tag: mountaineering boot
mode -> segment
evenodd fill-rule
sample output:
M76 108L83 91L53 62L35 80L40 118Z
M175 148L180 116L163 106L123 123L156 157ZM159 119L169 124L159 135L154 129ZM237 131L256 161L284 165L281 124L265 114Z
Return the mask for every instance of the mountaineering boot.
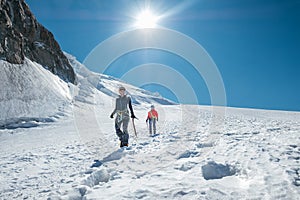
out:
M124 142L121 141L120 146L120 147L124 147L124 146L128 147L128 143Z

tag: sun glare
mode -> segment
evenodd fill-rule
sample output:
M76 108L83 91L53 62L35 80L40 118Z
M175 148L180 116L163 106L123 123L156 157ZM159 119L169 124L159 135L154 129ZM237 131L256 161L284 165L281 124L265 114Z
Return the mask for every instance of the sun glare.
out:
M157 26L158 17L153 14L150 10L145 10L143 11L136 17L136 21L135 26L138 28L153 28Z

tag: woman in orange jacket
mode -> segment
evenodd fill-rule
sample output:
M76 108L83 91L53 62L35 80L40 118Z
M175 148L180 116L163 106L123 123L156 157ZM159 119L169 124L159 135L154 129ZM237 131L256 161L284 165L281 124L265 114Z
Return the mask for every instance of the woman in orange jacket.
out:
M153 133L156 134L156 123L158 120L158 114L156 110L155 109L154 105L151 105L151 109L148 113L147 120L146 118L146 122L147 124L149 120L149 132L152 137L152 131L153 129Z

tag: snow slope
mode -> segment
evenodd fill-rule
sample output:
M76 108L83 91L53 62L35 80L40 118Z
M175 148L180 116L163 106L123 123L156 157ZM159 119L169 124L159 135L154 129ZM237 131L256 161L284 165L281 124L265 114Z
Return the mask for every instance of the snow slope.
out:
M1 84L0 97L0 106L1 110L0 115L0 128L13 128L21 126L34 126L34 123L47 122L52 121L64 112L63 108L71 102L71 96L68 84L63 81L49 71L45 69L40 65L27 59L26 58L24 64L11 64L3 60L0 60L0 64L1 68L0 73Z
M164 105L171 102L129 85L111 77L90 72L69 55L70 60L78 75L79 86L72 88L73 101L70 108L72 112L54 122L32 128L4 129L0 130L0 199L299 199L300 171L300 112L291 112L226 108L226 114L222 116L222 107L187 105ZM138 118L136 122L138 138L134 137L131 124L129 128L130 134L130 144L128 148L119 149L117 137L114 132L113 120L109 116L114 107L114 99L118 85L124 85L135 101L134 109ZM158 124L158 135L150 137L145 123L146 113L151 103L155 104L160 116ZM95 160L99 160L100 166L91 168ZM211 123L215 118L221 123Z

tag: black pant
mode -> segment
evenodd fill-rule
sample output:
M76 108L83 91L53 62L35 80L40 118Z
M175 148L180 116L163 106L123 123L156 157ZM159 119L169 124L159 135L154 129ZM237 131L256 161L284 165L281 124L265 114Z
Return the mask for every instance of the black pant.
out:
M120 121L119 122L116 118L115 125L116 133L119 138L119 139L121 142L120 147L127 146L128 146L128 144L129 136L128 131L129 117L122 117L124 118ZM123 131L120 130L122 129L120 129L123 124Z

